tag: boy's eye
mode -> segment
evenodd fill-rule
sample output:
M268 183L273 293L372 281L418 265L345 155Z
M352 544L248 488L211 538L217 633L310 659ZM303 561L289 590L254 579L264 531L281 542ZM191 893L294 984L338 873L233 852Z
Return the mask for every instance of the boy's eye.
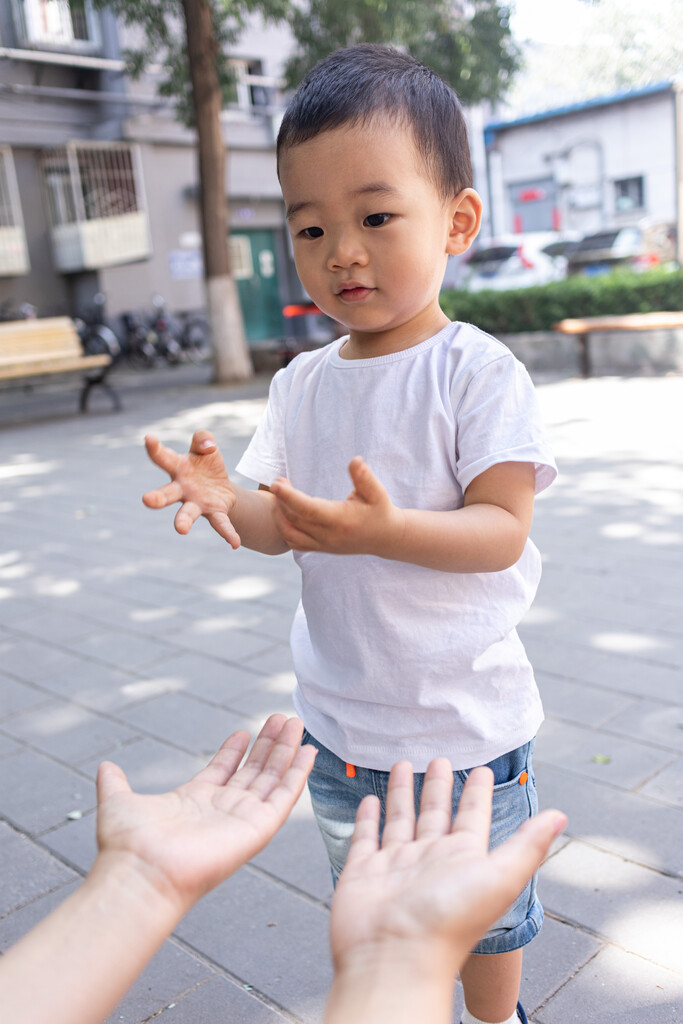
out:
M323 229L319 227L313 227L305 228L300 232L303 237L311 239L315 239L321 237L323 234Z
M363 222L365 226L373 227L380 227L389 221L391 217L391 214L385 213L377 213L367 216Z

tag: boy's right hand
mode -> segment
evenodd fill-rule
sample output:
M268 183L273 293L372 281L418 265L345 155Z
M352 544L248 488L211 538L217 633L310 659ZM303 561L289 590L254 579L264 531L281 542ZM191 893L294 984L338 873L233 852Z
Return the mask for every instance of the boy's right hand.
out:
M196 520L201 516L206 517L213 529L236 550L241 544L240 538L229 517L236 501L235 491L230 481L221 455L212 434L204 429L194 433L189 452L183 456L162 445L158 439L152 436L145 437L145 446L150 459L171 476L171 482L143 495L142 501L148 508L161 509L178 502L182 503L175 517L174 523L176 531L181 534L187 534Z

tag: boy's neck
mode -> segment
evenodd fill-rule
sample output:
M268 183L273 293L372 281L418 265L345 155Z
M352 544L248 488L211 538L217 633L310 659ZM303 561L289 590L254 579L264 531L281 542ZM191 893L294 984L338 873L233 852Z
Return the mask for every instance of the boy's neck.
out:
M341 358L351 360L375 358L388 355L415 347L437 334L451 322L438 305L435 309L431 308L419 316L402 325L383 332L366 332L350 330L348 338L338 351Z

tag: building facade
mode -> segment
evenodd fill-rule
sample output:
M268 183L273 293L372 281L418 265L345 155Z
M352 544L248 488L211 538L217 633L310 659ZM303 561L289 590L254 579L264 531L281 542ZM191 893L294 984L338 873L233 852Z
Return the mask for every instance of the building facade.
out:
M556 230L585 234L605 228L625 227L644 222L674 226L679 215L677 193L680 172L677 155L677 90L673 83L665 83L622 94L599 98L513 120L490 122L485 128L492 235L513 232Z
M110 11L72 8L67 0L5 0L0 5L0 303L6 316L26 301L36 306L39 315L76 314L90 304L95 292L104 291L111 319L130 309L150 310L154 294L162 294L172 311L198 309L204 306L195 135L176 120L174 102L161 99L156 90L164 70L153 67L136 82L127 77L121 51L140 42L133 31L118 24ZM290 253L275 166L274 143L283 105L278 83L290 42L287 34L254 21L230 53L235 73L234 93L222 116L228 158L226 187L231 215L229 244L249 341L257 343L282 335L281 305L300 296Z

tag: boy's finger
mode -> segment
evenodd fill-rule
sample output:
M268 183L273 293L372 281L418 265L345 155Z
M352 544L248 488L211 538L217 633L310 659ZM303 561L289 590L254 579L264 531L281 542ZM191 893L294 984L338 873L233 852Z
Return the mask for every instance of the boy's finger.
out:
M393 845L410 842L415 837L415 817L414 778L411 764L406 761L399 761L391 769L387 793L386 804L385 824L382 838L382 849L387 848Z
M209 430L198 430L193 435L190 447L190 451L195 454L208 454L216 450L217 446L214 436Z
M228 516L223 513L208 514L207 519L212 528L225 540L229 543L232 548L236 550L241 544L241 539Z
M195 502L184 502L181 506L176 515L174 521L174 525L177 532L182 535L186 535L197 520L201 514L201 509Z
M450 830L452 821L452 804L453 774L451 765L447 758L437 758L430 763L426 772L422 791L419 814L416 827L416 835L417 839L438 838L447 835Z
M459 801L456 817L451 832L456 833L468 833L483 854L488 848L491 820L493 786L494 776L490 768L484 766L471 769Z
M386 490L372 472L370 468L360 456L356 456L349 464L348 470L354 485L356 495L370 504L382 501L386 496Z
M144 494L142 498L143 503L148 507L158 509L164 508L181 500L182 500L182 489L176 481L171 482Z
M147 435L144 440L146 451L151 460L160 468L174 476L179 458L177 453L161 444L161 443L155 436Z

